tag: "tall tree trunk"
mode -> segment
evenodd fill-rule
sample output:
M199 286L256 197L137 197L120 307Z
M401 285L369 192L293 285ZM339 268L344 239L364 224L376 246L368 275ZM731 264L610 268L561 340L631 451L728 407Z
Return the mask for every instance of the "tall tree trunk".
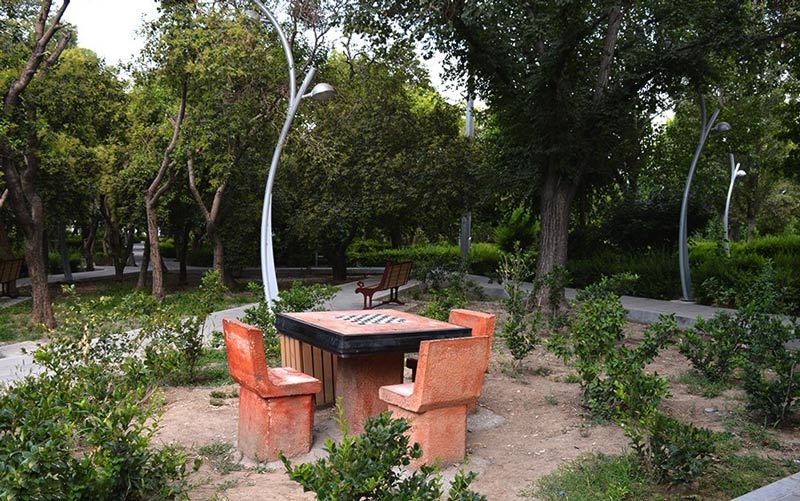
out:
M140 263L140 268L137 280L136 290L144 290L146 286L149 263L150 263L150 246L146 244L144 251L142 259Z
M13 76L3 97L2 122L24 131L27 126L28 136L24 151L19 151L10 144L6 133L0 135L0 161L12 206L23 234L26 259L33 297L32 322L54 328L55 321L50 304L44 248L44 206L37 190L37 179L40 163L38 155L39 141L35 125L37 120L34 107L26 109L22 95L34 78L38 79L55 64L71 39L71 32L67 31L61 33L55 46L49 45L56 33L64 27L60 20L71 0L63 0L59 8L51 14L52 0L43 0L33 31L31 51L23 68L17 76ZM25 111L27 123L17 123L20 108Z
M158 203L161 198L171 187L175 180L175 173L172 169L173 163L171 156L177 144L181 125L185 115L188 85L188 77L184 76L181 86L181 94L178 113L174 119L169 116L169 121L172 126L172 135L169 143L163 153L162 159L156 176L144 193L149 245L150 252L149 256L153 264L152 295L161 301L165 296L161 255L159 246L158 229L156 212Z
M156 207L152 200L146 199L145 207L147 220L148 236L147 254L149 261L153 263L152 270L152 295L160 300L165 297L163 271L161 264L161 256L159 244L157 219L156 218Z
M36 323L41 324L53 329L56 325L50 301L47 277L47 263L44 251L44 234L42 224L23 227L25 256L28 273L31 283L31 291L33 303L32 320Z
M8 235L6 226L1 219L0 222L0 259L13 259L15 258ZM17 295L16 281L11 281L8 286L8 292L12 297ZM0 203L0 207L2 207L2 203Z
M536 267L536 279L542 279L559 267L565 267L567 262L569 221L571 205L577 190L577 183L552 170L548 170L544 183L540 192L541 196L540 214L541 218L541 227L538 244L538 253ZM536 302L545 309L556 305L550 305L549 297L550 291L545 287L541 287L537 292Z
M178 283L181 285L186 285L188 281L187 261L188 257L188 247L190 228L189 224L183 224L183 227L175 233L174 237L176 253L176 256L179 262L179 272Z
M61 260L64 279L67 283L74 283L71 267L69 260L69 254L66 242L66 225L62 224L59 224L58 230L59 252Z
M222 283L227 287L233 286L233 281L225 266L224 251L223 241L218 231L218 227L222 203L227 184L227 178L222 181L215 191L210 210L207 208L197 187L194 169L194 160L191 156L187 161L188 178L190 190L204 217L206 224L206 233L213 248L213 269L218 272ZM234 156L233 163L237 163L238 157Z
M342 251L338 246L328 257L332 267L332 277L334 281L343 282L347 280L347 263L346 250Z
M84 258L86 262L86 271L94 271L95 268L94 257L96 238L99 222L97 217L93 216L89 224L82 227L82 247Z

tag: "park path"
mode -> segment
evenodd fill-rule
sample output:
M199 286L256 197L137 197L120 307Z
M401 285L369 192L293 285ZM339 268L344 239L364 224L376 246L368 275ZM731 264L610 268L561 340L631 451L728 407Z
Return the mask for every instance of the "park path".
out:
M723 309L676 301L670 301L624 296L621 299L631 321L648 324L653 323L663 314L674 314L680 327L684 328L692 326L698 317L710 318ZM32 355L38 344L35 340L17 343L0 344L0 384L12 382L37 371ZM331 310L355 310L363 307L362 296L355 293L356 282L351 282L339 286L340 290L324 308ZM221 331L222 318L241 318L244 314L244 310L254 305L250 304L212 313L207 319L203 329L207 338L215 331ZM488 298L502 298L506 295L500 284L486 277L474 275L468 277L480 286ZM114 276L114 267L97 267L97 271L73 273L74 282ZM353 273L380 273L381 268L361 268L349 270ZM4 297L0 302L0 308L30 298L18 298L14 301ZM169 271L177 271L177 261L168 259L164 261ZM64 282L64 275L52 275L47 278L52 283ZM412 281L400 291L407 291L418 286L418 282ZM138 267L131 266L125 268L125 274L138 273ZM575 289L567 289L566 294L568 299L574 298ZM279 269L279 273L297 271L294 269ZM25 279L19 279L18 285L28 285ZM137 259L141 259L141 246L137 251ZM383 296L376 294L375 299L379 300L386 296L385 292ZM525 288L531 289L532 284L525 284ZM313 270L322 273L323 268Z

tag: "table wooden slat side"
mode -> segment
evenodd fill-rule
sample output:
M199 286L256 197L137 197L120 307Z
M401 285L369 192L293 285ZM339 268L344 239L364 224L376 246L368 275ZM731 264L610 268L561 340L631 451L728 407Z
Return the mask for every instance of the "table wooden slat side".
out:
M281 350L281 366L290 367L312 376L323 382L323 389L315 395L316 407L325 407L335 404L335 376L336 356L332 353L284 335L279 335Z

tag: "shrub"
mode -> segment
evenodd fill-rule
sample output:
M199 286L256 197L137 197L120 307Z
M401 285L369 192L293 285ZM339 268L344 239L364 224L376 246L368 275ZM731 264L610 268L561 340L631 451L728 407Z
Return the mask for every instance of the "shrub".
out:
M537 240L539 229L539 223L532 216L530 211L523 207L518 207L509 214L508 218L499 226L495 229L495 241L501 250L508 253L513 251L517 248L527 251L533 248Z
M689 482L701 476L713 462L717 443L716 433L704 428L698 428L693 425L681 422L658 411L654 411L651 415L645 417L637 423L627 422L626 434L631 438L633 448L658 483L668 483L672 484Z
M293 465L286 457L281 456L289 478L300 484L306 492L317 493L317 499L330 501L369 499L379 500L402 499L436 500L443 495L438 469L434 466L423 465L416 471L405 472L400 469L423 455L419 444L409 445L409 438L405 433L410 427L405 419L392 420L390 412L385 412L376 417L371 417L366 420L363 433L356 437L350 436L340 420L344 434L342 441L338 444L328 439L323 447L329 455L312 463ZM485 500L486 498L469 490L469 485L476 475L472 473L465 475L459 472L448 494L448 500Z
M159 399L154 397L158 382L173 366L177 356L172 340L141 332L134 334L117 332L119 322L123 321L122 308L103 315L97 313L97 304L108 300L83 301L73 295L62 306L65 316L58 330L50 333L50 342L37 350L34 356L45 372L15 383L0 394L0 499L170 499L185 496L187 488L185 458L173 448L153 448L149 442L157 426Z
M387 261L395 262L408 261L414 261L412 275L417 279L426 280L432 272L462 270L463 266L458 246L445 243L441 243L433 245L416 245L398 249L380 248L376 245L350 247L348 251L348 261L364 266L384 266ZM486 243L471 244L468 265L471 271L478 274L490 274L497 269L501 256L501 252L494 244Z
M279 296L271 307L263 300L264 294L262 284L257 282L248 282L248 289L256 296L262 298L256 306L246 309L242 321L259 328L262 332L264 342L265 354L270 365L274 365L280 360L280 345L277 331L275 327L275 313L296 312L321 309L323 304L333 298L339 289L333 286L318 284L307 286L298 281L293 283L292 287L279 292Z
M172 238L168 238L159 240L159 247L161 254L162 258L171 258L173 259L177 257L177 254L174 239Z
M64 273L62 264L61 255L58 251L53 251L48 253L48 272L51 274L59 274ZM68 248L67 253L71 271L74 272L82 271L83 257L79 249Z
M536 346L538 342L537 335L543 324L543 314L537 309L532 309L532 290L527 291L523 289L523 281L533 274L533 262L528 255L517 250L517 252L504 258L498 271L508 298L503 301L503 305L509 316L502 328L501 334L514 360L514 369L516 373L522 361Z
M800 351L786 347L790 341L796 342L800 335L797 322L791 322L761 313L745 312L750 331L748 346L748 357L745 357L743 367L744 388L747 395L747 407L755 414L761 416L765 425L777 426L782 424L795 409L800 391L800 373L797 369L800 362Z
M693 328L685 331L679 347L680 352L690 360L694 368L712 383L719 383L727 381L733 371L741 362L744 347L748 337L747 325L742 323L740 318L732 316L726 312L722 312L710 320L699 318Z

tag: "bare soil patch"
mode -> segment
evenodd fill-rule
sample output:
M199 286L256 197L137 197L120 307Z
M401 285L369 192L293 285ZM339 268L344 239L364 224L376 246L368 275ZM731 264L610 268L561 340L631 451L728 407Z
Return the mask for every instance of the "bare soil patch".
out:
M617 425L592 423L585 418L580 404L579 385L569 382L572 369L540 347L526 359L524 373L517 377L509 374L510 358L501 338L496 337L489 372L486 376L477 414L470 418L467 440L470 457L466 465L443 465L443 477L448 480L460 466L479 474L472 487L492 500L525 500L521 492L540 477L552 472L565 462L593 452L617 454L627 451L628 440ZM302 488L288 479L280 463L259 465L243 461L233 447L236 439L237 399L230 397L211 406L211 391L236 390L232 386L223 388L170 388L166 390L166 408L157 437L161 442L178 444L191 458L212 446L231 449L227 462L206 457L202 467L190 477L193 484L192 499L269 500L297 500L314 499L313 494L303 493ZM689 362L673 348L664 351L649 369L667 377L672 387L672 397L665 402L665 409L676 418L718 431L740 432L734 423L744 405L740 390L729 390L714 399L689 394L687 386L677 381L691 368ZM800 435L796 428L771 432L780 450L765 448L741 433L742 442L749 450L795 458L800 450ZM315 417L315 451L304 457L294 459L299 462L310 461L322 453L320 449L325 437L341 438L329 410L319 410ZM472 309L497 313L501 322L503 314L496 302L480 302L469 305ZM646 326L630 323L626 328L632 340L639 339Z

